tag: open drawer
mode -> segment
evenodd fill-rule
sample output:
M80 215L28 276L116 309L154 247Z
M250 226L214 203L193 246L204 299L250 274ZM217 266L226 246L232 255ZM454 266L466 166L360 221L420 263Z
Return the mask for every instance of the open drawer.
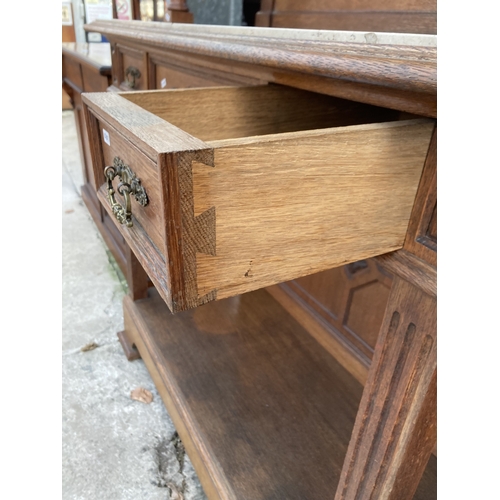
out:
M271 85L267 86L209 88L139 92L83 94L97 190L100 199L171 310L175 312L395 250L401 249L435 121L426 119L398 120L398 112L290 88Z

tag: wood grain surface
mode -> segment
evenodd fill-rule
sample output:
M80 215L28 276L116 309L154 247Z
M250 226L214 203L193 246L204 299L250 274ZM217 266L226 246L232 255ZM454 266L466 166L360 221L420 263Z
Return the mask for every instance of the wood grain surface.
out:
M208 304L194 310L172 315L155 290L150 290L150 298L134 302L128 296L124 300L125 329L129 341L136 345L172 418L209 499L296 500L323 500L334 496L344 460L362 389L361 385L297 322L264 290ZM431 500L435 476L432 463L423 478L415 499ZM399 500L412 498L402 495Z
M204 254L197 254L198 293L202 295L215 289L219 299L396 250L402 247L434 122L417 120L349 127L209 143L214 149L214 169L194 163L194 210L197 215L215 206L217 250L215 257Z
M304 307L300 307L300 303L287 288L276 284L275 286L267 287L266 291L276 299L285 310L315 338L320 345L326 350L359 382L364 385L366 381L368 372L368 363L363 363L352 351L344 340L332 335L328 325L321 321L312 314L308 314Z
M392 284L391 274L384 270L375 259L366 259L287 282L278 286L295 299L288 309L291 315L295 315L297 310L308 317L310 321L319 323L325 331L325 342L338 344L340 349L353 359L353 363L359 364L365 368L365 376L370 364Z
M94 173L97 189L104 183L103 168L117 155L133 167L150 194L150 205L144 208L133 203L135 217L159 253L156 261L164 260L169 268L156 281L171 283L164 294L172 297L173 312L278 283L399 249L403 244L434 121L425 119L343 126L338 125L397 118L392 112L324 96L311 97L309 93L276 86L268 86L116 94L106 93L84 94L84 99L93 116L109 128L112 146L102 143L102 125L88 131L101 146L95 150ZM201 133L204 138L227 137L221 140L202 140L183 129ZM204 118L199 120L199 100L204 104ZM176 106L176 96L180 96L183 107ZM167 121L171 116L181 128ZM276 131L300 130L296 132L268 133Z
M206 149L207 145L202 141L194 137L157 116L123 98L120 94L111 92L98 93L82 93L82 99L93 111L97 117L106 121L152 160L157 163L159 154Z
M121 96L163 119L195 137L204 141L210 141L315 129L396 120L397 112L390 110L278 85L249 86L189 89L182 89L169 91L131 92L121 94Z
M207 31L205 27L182 25L161 25L144 22L100 20L86 25L86 29L117 37L135 36L144 42L150 41L157 46L182 51L278 68L286 66L291 70L332 77L369 81L370 83L387 84L397 88L425 91L436 89L435 58L436 52L435 47L423 46L379 45L366 39L365 44L344 42L324 41L317 35L311 35L305 40L306 33L279 37L268 31L257 28L236 30L220 26L215 30ZM399 67L404 60L409 64L405 68Z
M364 391L335 500L385 499L396 500L413 497L436 443L436 300L399 277L395 277L374 357Z
M162 298L171 310L175 310L172 300L171 281L168 267L163 256L154 245L140 224L136 222L133 227L124 229L122 225L118 225L120 232L124 238L126 243L134 253L139 263L146 272ZM104 186L97 192L97 196L103 207L107 212L111 220L115 221L113 213L107 197L107 192Z
M418 191L413 210L407 236L405 240L404 248L418 257L426 261L433 266L437 266L437 127L432 138Z
M230 85L234 86L243 85L253 85L267 83L251 77L243 76L233 72L227 65L221 69L206 64L192 64L191 59L192 55L182 54L175 51L158 51L153 48L148 51L149 58L150 88L155 89L175 89L218 86L225 85ZM195 61L200 61L197 57Z
M300 29L292 30L221 26L206 26L101 20L86 25L85 29L102 33L114 43L141 49L145 53L167 51L190 60L182 66L187 68L204 67L206 75L213 68L244 77L287 85L368 103L420 114L426 116L436 117L437 69L436 38L429 35L412 35L353 32L346 39L345 32ZM119 86L118 78L114 85Z
M420 259L408 251L401 249L402 250L378 256L375 259L382 267L392 273L401 277L421 289L430 296L437 297L437 271L436 267Z
M99 121L99 129L102 147L104 164L95 163L95 170L100 169L103 173L105 166L113 166L114 158L118 157L132 170L140 181L148 196L148 204L144 207L139 204L132 194L131 199L131 207L133 216L139 222L158 249L165 255L166 249L166 240L164 224L162 214L162 200L160 195L159 174L157 164L152 161L105 121ZM125 201L118 191L117 187L120 182L118 175L112 183L116 192L115 199L124 207ZM107 132L110 144L107 144L103 139L103 130Z
M194 446L188 451L201 459L221 499L330 499L335 490L346 451L362 388L320 345L265 292L261 291L200 307L195 310L171 315L153 290L150 299L133 303L127 299L125 305L128 317L133 314L144 344L139 350L149 369L144 347L158 371L170 398L164 400L170 413L173 404L176 413L182 415L182 427L178 428L182 441L187 433ZM204 488L208 479L203 470L201 478Z
M435 0L427 0L419 2L414 0L307 0L274 0L270 2L261 2L261 9L256 16L256 26L272 26L278 28L298 28L384 32L436 34L437 28L437 8Z

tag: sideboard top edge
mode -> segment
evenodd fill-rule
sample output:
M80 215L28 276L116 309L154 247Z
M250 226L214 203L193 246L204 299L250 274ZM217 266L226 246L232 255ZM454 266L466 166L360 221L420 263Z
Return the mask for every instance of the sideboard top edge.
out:
M301 41L321 41L378 45L390 45L428 47L437 47L437 35L423 34L355 31L327 30L236 26L229 26L157 22L102 20L98 20L84 26L85 30L100 32L108 27L117 28L117 24L125 30L138 30L150 32L177 33L186 35L203 36L223 35L256 38L260 37Z

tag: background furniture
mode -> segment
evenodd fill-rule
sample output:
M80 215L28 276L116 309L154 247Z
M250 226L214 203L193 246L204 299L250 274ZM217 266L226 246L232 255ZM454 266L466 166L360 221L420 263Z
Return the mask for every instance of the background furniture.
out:
M111 77L111 65L112 57L110 43L74 43L74 27L63 26L63 42L65 42L65 29L71 28L73 33L73 43L63 43L62 47L63 61L62 65L63 75L63 109L74 109L77 128L77 132L83 169L84 184L82 188L82 197L100 232L122 271L127 276L133 272L134 266L131 262L134 258L124 240L100 205L93 189L88 189L88 185L91 180L92 170L87 136L81 131L85 130L84 117L81 111L81 93L105 91L109 88L112 82ZM185 1L174 1L169 3L165 10L166 1L162 0L157 2L149 1L153 14L151 20L166 21L165 14L170 16L170 22L191 23L193 18ZM140 82L142 76L136 66L127 64L123 70L124 74L121 80L121 89L134 90L133 78ZM141 20L141 2L143 15L147 17L147 3L139 0L131 0L132 19ZM129 56L135 64L134 58L134 48L127 48L122 56L114 57L115 64L127 63ZM113 0L113 17L118 18L117 1ZM142 84L138 83L136 88L142 88ZM71 101L68 103L68 94ZM162 12L161 16L157 13Z
M71 2L62 2L62 42L76 42L74 23L73 18L73 8Z
M305 28L318 29L404 33L437 34L437 5L435 0L426 0L418 2L411 0L305 0L261 0L260 11L256 13L255 26L290 28Z
M193 23L193 15L189 12L189 8L185 0L175 0L167 2L166 0L130 0L131 10L131 19L135 20L165 22ZM119 0L113 0L113 17L120 20L119 12L122 2Z
M311 276L172 316L155 290L149 289L139 264L130 280L131 297L124 304L126 332L121 339L132 358L139 350L172 416L208 495L212 498L240 497L245 488L256 488L254 498L266 497L265 488L272 487L276 498L305 495L294 484L316 488L310 497L321 498L337 489L337 498L411 498L416 490L420 498L432 498L433 458L424 476L425 467L435 445L435 316L437 225L435 178L437 137L433 136L406 235L399 251ZM144 23L99 22L89 27L106 35L113 48L113 90L214 86L226 83L237 85L255 85L269 82L395 110L401 119L436 116L436 59L435 38L379 34L368 43L365 34L323 34L323 38L300 30L284 36L272 30L257 31L210 27L164 25L161 29ZM300 480L288 458L312 452L303 441L295 447L287 430L297 415L319 457L332 459L318 481L312 468L301 468ZM93 147L95 190L102 187L102 131L88 121ZM101 116L95 101L87 100L87 116ZM286 419L283 434L273 443L281 418ZM256 410L261 395L271 410ZM117 228L134 245L126 227ZM133 251L142 259L148 259L135 244ZM257 467L263 456L277 458ZM326 418L325 434L315 434ZM141 74L131 78L130 65ZM241 471L252 471L244 481ZM253 426L252 419L268 424ZM364 387L362 394L355 386L360 382ZM279 478L270 487L269 477Z
M115 257L123 272L126 272L126 257L128 249L122 237L108 217L97 199L95 191L91 186L93 182L93 172L87 135L83 132L86 128L81 96L82 92L99 92L106 91L111 82L111 52L109 43L75 43L62 43L62 81L63 89L70 96L75 115L76 125L83 170L84 185L82 187L82 197L92 217L104 239Z

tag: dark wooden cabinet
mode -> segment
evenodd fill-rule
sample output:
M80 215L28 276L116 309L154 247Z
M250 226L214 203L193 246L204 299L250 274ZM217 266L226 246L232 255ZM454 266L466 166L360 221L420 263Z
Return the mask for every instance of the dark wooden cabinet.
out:
M129 112L118 111L123 96L90 96L84 99L94 164L94 183L114 229L127 238L130 296L124 300L125 331L120 338L131 354L136 348L146 364L171 415L209 498L333 498L337 500L379 498L399 500L435 498L436 388L436 272L437 230L436 165L436 37L377 33L376 39L356 34L298 31L284 33L240 28L166 25L160 28L146 23L98 21L90 29L105 34L114 50L112 92L139 91L126 97ZM185 203L185 186L208 190L209 182L197 185L190 176L191 163L207 163L201 156L184 161L185 152L178 143L172 161L162 160L160 122L154 118L153 99L143 90L205 87L209 90L220 85L248 86L273 85L294 88L377 108L393 114L394 122L425 118L432 124L421 160L421 169L408 207L409 215L400 243L391 251L373 252L373 258L355 258L345 245L346 259L318 274L304 269L295 280L282 283L278 271L271 287L217 301L172 315L169 310L175 300L164 291L173 285L203 298L206 291L195 279L207 256L222 248L223 227L207 230L224 219L216 204L213 220L206 216L198 226L195 219L211 207L194 204L194 212L176 212L177 203ZM162 223L134 216L134 227L128 228L115 221L106 194L106 181L102 167L121 154L128 154L131 164L138 153L147 155L152 168L141 170L141 181L159 174L156 212ZM202 128L207 109L201 96L191 91L163 110L166 117L178 114ZM212 251L189 234L199 226L216 238ZM346 228L354 235L359 207L351 211L352 220L332 219L330 224ZM110 124L117 129L110 140L119 148L107 153L103 130ZM286 249L275 248L275 261L277 272L286 258ZM286 189L282 190L283 207L294 200ZM192 258L195 265L184 267L185 275L174 272ZM403 190L396 188L385 195L389 202ZM149 289L142 266L157 287ZM154 250L167 244L169 258ZM129 66L137 67L141 76L130 77ZM294 443L298 428L307 439ZM328 196L317 204L340 202ZM244 223L226 231L246 231ZM240 180L227 188L237 194ZM297 164L296 169L307 168L307 158ZM247 272L251 279L253 263L249 260ZM400 176L400 169L393 165L394 176ZM254 144L255 138L247 137L244 142ZM159 226L171 229L162 235ZM364 238L377 238L375 231ZM320 154L311 146L310 155Z

